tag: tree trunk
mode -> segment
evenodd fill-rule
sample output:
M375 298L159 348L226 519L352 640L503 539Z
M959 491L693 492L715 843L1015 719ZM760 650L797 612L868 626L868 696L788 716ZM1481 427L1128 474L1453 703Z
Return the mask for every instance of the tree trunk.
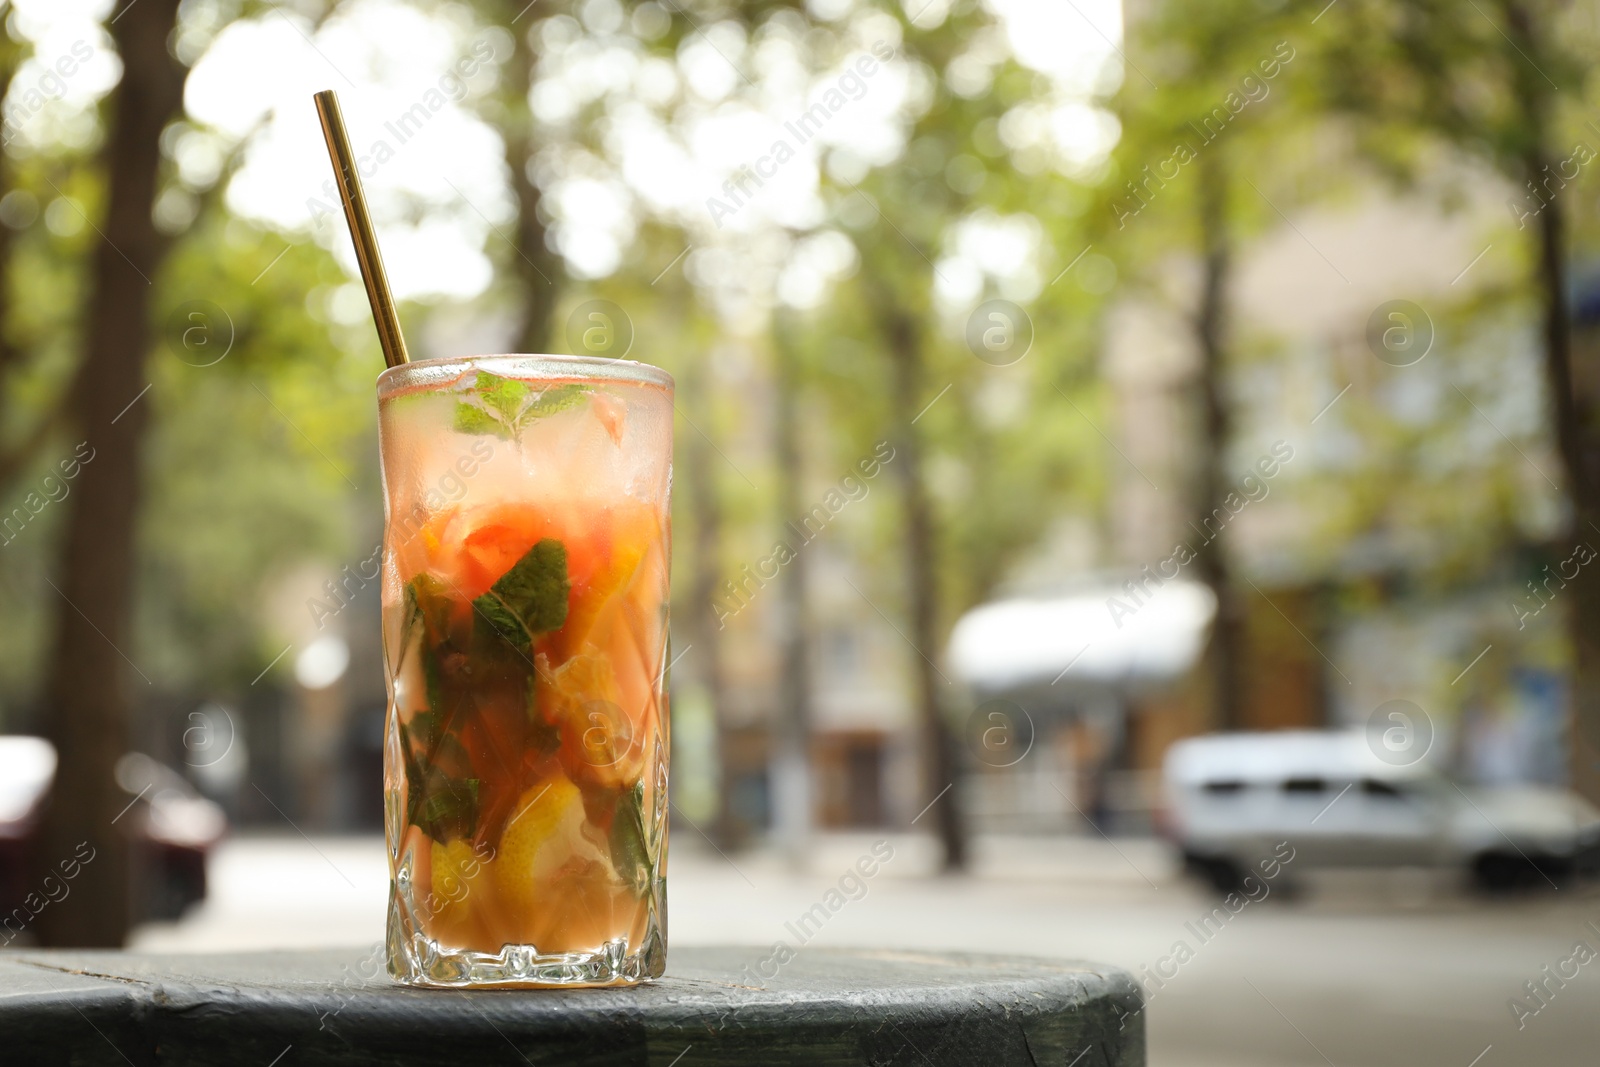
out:
M894 458L891 464L901 487L907 591L915 693L923 737L926 816L934 820L943 849L945 870L961 870L968 864L966 827L961 808L960 766L954 735L943 715L938 688L940 681L931 658L939 654L937 573L932 512L921 472L921 448L912 420L924 403L921 339L917 321L890 300L879 298L880 313L884 315L893 377Z
M185 72L167 50L180 0L146 0L129 6L110 26L124 70L110 101L108 137L101 155L107 188L107 210L93 255L84 354L73 388L74 433L94 451L74 485L56 583L59 590L56 631L47 680L46 714L59 763L44 823L39 862L51 869L94 850L67 897L44 908L37 922L41 942L54 946L119 946L130 927L128 825L114 825L129 799L115 785L114 766L124 750L130 707L128 656L134 651L131 622L140 477L140 452L151 401L137 399L148 382L143 365L152 340L149 319L153 280L166 249L152 222L163 129L180 113Z
M692 422L682 435L683 476L693 517L694 545L689 618L694 654L694 672L711 707L715 728L718 775L717 810L711 836L723 847L739 846L747 834L732 805L732 756L720 633L725 623L718 613L718 583L721 576L722 513L716 488L711 445L700 432L709 426L711 417L707 359L704 353L691 352L679 385L679 394Z
M1511 42L1528 65L1515 64L1515 95L1523 115L1527 147L1521 159L1525 179L1536 188L1545 188L1550 196L1537 217L1533 235L1546 388L1571 509L1565 552L1580 542L1600 548L1600 499L1596 499L1595 464L1600 461L1600 427L1595 416L1600 404L1593 367L1580 376L1574 375L1570 318L1567 304L1566 221L1562 192L1543 185L1551 161L1545 147L1549 139L1552 92L1542 78L1544 50L1536 22L1525 4L1510 0L1502 5ZM1582 573L1563 594L1571 596L1566 615L1573 656L1570 699L1569 764L1573 788L1592 801L1600 802L1600 581Z
M33 429L11 447L0 451L0 490L7 489L15 479L31 467L47 444L55 440L64 401L39 414ZM12 343L3 325L11 322L11 274L15 245L14 232L10 226L0 224L0 398L8 395L8 377L19 370L26 353ZM23 47L0 33L0 100L8 93L23 53ZM0 197L15 187L15 168L9 156L0 149ZM10 142L10 131L1 131L0 142Z
M1539 214L1534 239L1541 307L1541 333L1546 381L1557 442L1571 502L1571 521L1563 551L1570 552L1578 542L1600 547L1600 501L1595 500L1592 461L1600 446L1593 416L1594 398L1586 398L1581 411L1573 374L1570 326L1566 292L1565 218L1560 196L1553 196ZM1582 574L1571 586L1567 621L1573 654L1569 755L1573 787L1593 801L1600 802L1600 581ZM1547 161L1540 150L1530 151L1525 164L1530 181L1541 178Z
M532 118L526 99L532 83L534 58L528 39L531 21L512 27L513 51L504 74L512 90L505 104L502 132L511 187L518 207L514 265L523 300L521 321L516 336L517 351L536 354L550 351L552 319L559 291L556 282L561 268L546 244L546 228L538 214L541 192L526 172L533 155Z
M1242 667L1245 607L1231 579L1222 531L1227 512L1222 501L1230 490L1226 462L1231 430L1224 341L1227 295L1231 266L1227 213L1228 177L1215 148L1199 159L1199 222L1203 249L1201 291L1195 329L1201 360L1198 380L1202 411L1202 456L1194 526L1201 542L1196 562L1199 574L1215 597L1217 609L1206 657L1212 690L1212 708L1215 726L1224 731L1243 727Z
M777 741L772 767L776 800L775 822L780 840L792 863L797 865L806 858L813 821L814 797L811 752L812 726L812 694L810 680L810 621L807 606L807 553L799 545L779 578L779 607L782 668ZM802 461L797 429L796 402L799 389L797 359L792 336L794 325L786 315L775 322L774 345L776 358L775 425L779 515L792 524L802 513ZM794 544L787 524L780 533L781 540Z
M8 225L0 224L0 324L10 323L10 269L15 241L13 229ZM21 55L21 47L0 34L0 100L9 92ZM15 369L23 353L10 342L9 333L0 328L0 382ZM15 187L16 169L9 156L0 150L0 197L8 193ZM0 149L11 140L11 133L0 125Z

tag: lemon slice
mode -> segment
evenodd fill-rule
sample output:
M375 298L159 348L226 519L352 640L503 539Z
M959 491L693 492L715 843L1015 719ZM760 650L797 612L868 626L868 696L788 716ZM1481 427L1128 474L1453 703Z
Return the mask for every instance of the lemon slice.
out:
M494 881L507 907L530 908L549 902L551 882L564 867L607 859L584 834L585 812L580 790L566 777L559 774L524 792L503 833L494 863Z

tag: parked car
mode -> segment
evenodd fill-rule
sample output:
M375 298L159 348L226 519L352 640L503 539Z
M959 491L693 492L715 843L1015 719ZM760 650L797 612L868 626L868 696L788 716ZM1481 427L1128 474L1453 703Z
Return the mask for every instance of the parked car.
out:
M1187 869L1224 892L1238 887L1244 875L1285 841L1295 850L1290 869L1417 866L1461 869L1486 889L1557 882L1600 870L1600 809L1567 789L1532 786L1486 788L1460 785L1423 763L1397 767L1377 757L1360 731L1285 731L1202 736L1181 741L1170 747L1164 763L1162 829L1181 852Z
M132 841L135 877L133 912L136 921L177 918L186 908L206 897L206 856L227 832L227 818L219 806L200 795L180 773L148 756L130 752L118 761L115 781L128 797L128 808L116 821ZM0 736L0 915L11 915L36 888L31 883L41 821L58 760L54 746L40 737Z

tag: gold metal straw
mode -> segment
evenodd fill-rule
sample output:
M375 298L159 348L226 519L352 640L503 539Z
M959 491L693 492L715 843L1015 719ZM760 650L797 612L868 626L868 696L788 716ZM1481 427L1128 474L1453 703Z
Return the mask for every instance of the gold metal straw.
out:
M335 92L324 90L314 95L347 221L387 366L393 367L409 362L409 357L352 151Z

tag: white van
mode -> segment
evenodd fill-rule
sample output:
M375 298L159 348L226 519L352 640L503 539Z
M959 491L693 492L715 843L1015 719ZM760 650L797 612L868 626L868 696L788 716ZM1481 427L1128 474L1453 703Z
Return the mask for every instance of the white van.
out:
M1396 767L1377 757L1360 731L1285 731L1209 735L1176 742L1164 760L1162 830L1183 854L1186 868L1225 892L1237 887L1244 873L1269 856L1280 841L1294 847L1294 871L1323 867L1453 867L1469 873L1486 889L1545 883L1600 870L1600 809L1568 790L1533 786L1489 789L1461 786L1421 763Z

